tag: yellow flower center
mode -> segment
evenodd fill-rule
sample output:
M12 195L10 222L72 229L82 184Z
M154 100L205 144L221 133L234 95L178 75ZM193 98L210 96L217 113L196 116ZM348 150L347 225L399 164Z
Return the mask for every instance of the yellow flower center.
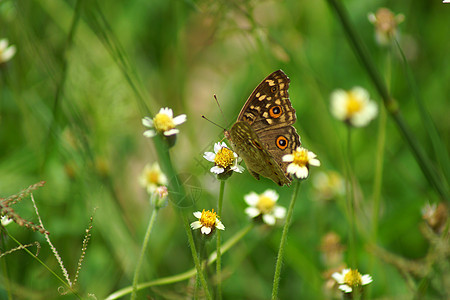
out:
M308 154L308 150L304 149L299 150L301 151L294 151L293 154L294 158L293 159L293 163L299 166L305 166L309 163Z
M147 182L150 183L158 184L159 182L159 172L154 170L151 170L147 172L146 176L147 178Z
M176 126L175 125L172 118L167 115L162 113L158 113L154 118L153 120L155 129L158 131L162 132L167 131L174 128Z
M215 213L213 208L212 211L207 210L206 212L203 208L202 214L200 219L200 223L205 227L212 228L214 225L215 227L216 219L216 211Z
M217 166L225 169L226 168L232 165L235 158L232 150L229 149L224 147L225 148L221 148L215 156L214 161L216 165Z
M348 92L347 111L349 117L353 116L356 113L362 110L363 106L363 104L360 100L354 93L350 92Z
M260 196L258 203L257 202L256 206L262 214L266 214L270 213L273 209L275 205L275 201L272 199L266 196L262 195L263 196Z
M350 269L350 271L345 274L344 279L344 283L351 287L356 287L361 285L362 283L362 279L361 274L357 271L359 270L354 270Z

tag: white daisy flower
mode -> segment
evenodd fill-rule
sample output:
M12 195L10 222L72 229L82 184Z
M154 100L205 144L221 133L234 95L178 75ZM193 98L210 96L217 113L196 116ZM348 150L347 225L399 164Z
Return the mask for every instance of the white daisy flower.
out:
M218 217L212 208L212 211L208 211L210 210L205 211L204 208L202 212L198 211L193 213L194 216L200 220L191 223L190 225L193 230L195 230L201 228L201 233L207 235L209 234L216 228L220 230L225 230L225 228L221 221L219 219L219 215Z
M275 205L279 198L279 195L273 190L268 189L262 194L257 194L253 192L244 196L245 201L250 207L245 208L245 213L251 218L255 218L261 215L264 222L265 223L272 226L276 224L276 219L283 219L286 214L286 208Z
M139 178L140 185L146 188L148 193L151 195L156 191L158 187L162 186L166 186L168 183L167 177L165 175L161 170L159 164L156 162L152 164L153 165L148 164L145 166Z
M149 138L153 137L158 133L162 133L166 136L170 136L179 133L179 130L174 127L181 124L185 122L187 118L185 114L180 115L174 118L173 117L173 113L172 109L168 108L161 108L159 112L153 119L146 117L142 119L142 124L151 129L144 131L144 136L149 137Z
M366 125L377 116L378 110L376 103L370 99L368 92L364 89L360 87L356 87L349 91L345 91L341 89L334 91L331 95L331 114L339 120L347 122L351 125L357 127L361 127Z
M0 64L8 61L15 55L16 51L16 47L13 45L9 45L9 43L7 39L0 39Z
M357 270L348 269L344 269L341 273L336 272L332 274L333 280L334 278L339 285L340 283L339 289L347 293L351 293L354 288L358 288L364 285L370 284L373 280L371 276L367 274L362 276Z
M220 174L230 170L240 173L244 172L244 168L238 164L242 160L235 152L228 148L228 146L223 142L221 143L219 142L214 145L214 152L205 152L203 157L207 160L216 164L209 171L216 174Z
M345 194L345 181L340 174L334 171L328 171L326 172L318 172L313 178L313 187L315 188L318 198L325 200L329 200L334 198L338 196L341 196Z
M288 173L293 175L299 179L303 179L308 177L309 171L309 166L320 166L320 161L316 158L316 154L302 147L298 147L292 154L288 154L283 156L282 160L285 162L293 162L289 164L286 170Z
M1 225L5 227L6 226L10 224L12 221L13 223L13 219L10 218L6 216L2 216L1 219Z

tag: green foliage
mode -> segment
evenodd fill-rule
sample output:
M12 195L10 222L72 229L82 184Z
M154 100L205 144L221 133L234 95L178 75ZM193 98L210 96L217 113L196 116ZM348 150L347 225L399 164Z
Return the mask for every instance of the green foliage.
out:
M201 157L223 138L223 131L201 118L201 114L226 127L234 121L251 90L270 72L281 68L291 79L289 95L297 114L296 126L304 146L317 154L322 166L311 170L311 177L302 183L285 246L278 298L324 299L333 297L325 289L327 267L321 250L322 238L333 230L346 248L343 263L349 265L354 261L361 274L370 274L374 280L364 291L365 298L439 299L450 298L448 226L436 233L427 226L420 213L426 203L448 203L449 143L448 101L450 74L448 15L450 5L435 1L407 3L396 1L344 1L347 19L341 20L327 1L202 1L4 0L0 2L0 39L5 38L18 49L15 57L0 66L0 198L5 199L38 182L45 181L46 185L33 193L44 226L73 280L90 217L96 208L90 239L75 288L81 297L102 299L121 289L130 288L152 209L147 192L137 181L146 164L158 161L172 184L175 174L201 190L201 194L185 188L189 185L171 186L182 194L192 192L193 198L181 198L158 210L138 281L147 285L138 292L138 298L175 299L204 292L195 286L194 265L183 219L194 222L193 211L217 208L220 184L209 171L211 164ZM257 225L250 229L243 195L274 189L281 195L277 204L288 207L293 188L278 186L264 178L257 182L246 170L227 179L221 217L226 230L220 233L224 245L245 229L245 233L221 254L222 299L270 299L282 228ZM61 269L43 235L12 223L1 229L0 253L4 253L20 245L40 243L39 261L22 248L0 258L0 299L59 299L61 282L43 264L62 278ZM337 88L348 90L357 85L366 88L386 118L379 116L366 127L351 130L351 153L347 146L347 127L330 115L330 94ZM161 107L172 107L175 116L186 113L188 121L181 125L175 146L167 152L161 139L143 137L142 117L153 117ZM350 159L354 178L354 218L343 195L321 200L312 182L319 171L333 170L345 177ZM380 47L374 40L374 29L366 15L383 6L406 17L399 27L399 40L390 47ZM40 224L28 197L13 205L16 218ZM206 273L210 291L215 292L215 265L211 264ZM357 38L352 47L351 33L341 25L347 21ZM215 251L215 240L205 244L208 255ZM212 98L216 94L226 119L224 120ZM356 229L352 247L350 238L352 221ZM181 279L173 278L189 270L193 271ZM364 54L358 53L358 46L363 45Z

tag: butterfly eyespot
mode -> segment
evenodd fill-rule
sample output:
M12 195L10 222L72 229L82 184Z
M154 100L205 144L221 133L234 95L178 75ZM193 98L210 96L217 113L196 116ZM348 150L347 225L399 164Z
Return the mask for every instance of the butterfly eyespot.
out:
M282 107L280 106L272 106L274 107L270 108L269 113L272 118L279 118L281 116L282 112Z
M278 148L282 150L286 149L287 145L288 147L288 142L287 138L286 138L283 136L278 136L276 140L276 144Z
M271 88L271 92L274 93L276 93L277 89L277 87L276 86L272 86Z

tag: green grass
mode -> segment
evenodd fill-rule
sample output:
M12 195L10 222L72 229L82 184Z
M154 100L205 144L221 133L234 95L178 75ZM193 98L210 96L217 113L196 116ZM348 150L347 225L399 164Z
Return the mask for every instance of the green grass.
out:
M420 213L426 202L449 204L449 138L448 102L450 74L448 15L450 5L438 2L343 1L344 14L334 0L305 2L299 1L98 1L4 0L0 2L0 38L6 38L18 48L15 57L0 68L0 198L7 198L40 181L47 183L33 193L41 218L73 281L85 233L95 209L93 227L76 288L79 297L103 299L124 288L129 299L135 270L153 209L137 179L146 164L158 161L170 179L177 174L192 175L201 192L193 202L172 202L158 210L140 270L139 283L143 285L136 298L173 299L205 293L202 287L195 288L195 266L183 221L194 222L193 211L217 208L220 184L209 172L211 164L201 157L223 138L222 130L200 118L202 114L225 127L234 121L249 94L264 77L280 68L290 77L290 97L297 114L296 126L304 146L317 154L323 165L312 169L310 178L302 182L287 237L278 293L279 298L323 299L331 296L323 291L327 268L320 250L321 240L330 230L338 234L345 249L343 261L375 279L365 290L365 299L444 299L449 297L448 222L444 234L432 235ZM281 188L264 178L257 182L247 170L226 181L221 219L227 229L221 233L221 244L231 246L221 251L222 299L270 299L283 224L272 228L258 225L251 227L245 212L244 194L274 189L281 195L278 204L288 208L294 186ZM41 243L37 261L35 245L0 257L0 299L59 299L63 275L43 235L12 223L1 233L0 254L24 244ZM380 108L387 102L386 118L379 116L366 127L351 131L351 158L347 143L347 127L330 115L329 99L333 89L349 89L355 86L365 87ZM351 162L357 198L354 203L354 218L349 218L345 195L326 201L320 200L312 183L317 172L333 170L345 177L348 158ZM176 115L187 114L187 122L181 125L175 146L168 151L160 139L145 139L141 118L155 115L161 107L171 107ZM382 6L405 15L405 21L399 25L400 43L392 48L380 48L375 41L373 27L366 15ZM10 207L23 218L39 225L29 196ZM207 286L214 297L216 266L212 262L205 272ZM208 256L216 250L216 239L205 243ZM226 119L222 117L212 95L216 94ZM353 243L350 237L350 222L356 227ZM183 194L186 186L171 186Z

